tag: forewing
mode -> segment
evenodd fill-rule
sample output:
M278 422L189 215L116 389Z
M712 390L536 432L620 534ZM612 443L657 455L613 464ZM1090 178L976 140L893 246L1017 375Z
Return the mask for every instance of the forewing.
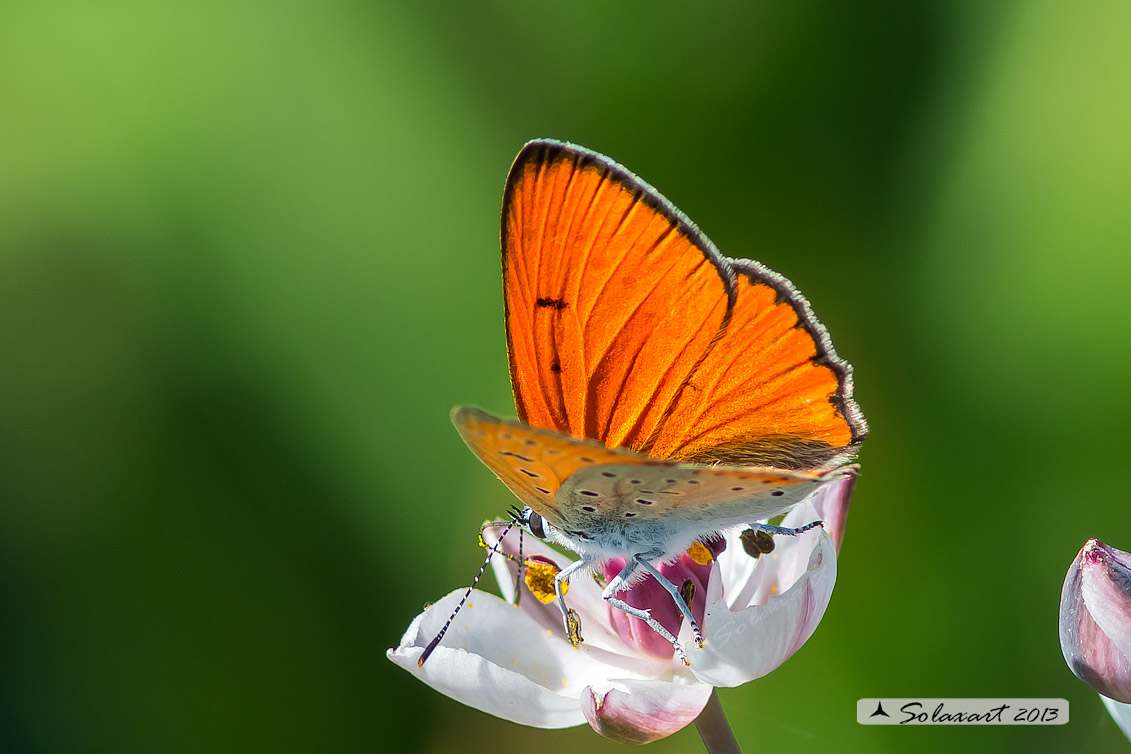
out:
M814 315L808 301L785 278L753 261L734 261L737 277L735 306L724 331L688 379L689 389L681 392L661 427L643 448L650 454L665 458L798 469L826 468L840 465L853 456L867 432L867 424L853 397L852 367L837 356L828 333Z
M503 206L502 251L507 332L512 381L519 417L528 423L599 440L609 447L639 447L659 424L723 325L734 288L730 269L690 222L648 185L606 157L573 145L539 140L523 148L510 172Z
M527 144L512 167L503 202L502 249L507 336L512 382L519 417L530 424L599 440L609 447L625 446L659 458L796 469L833 467L852 456L868 430L852 394L851 367L836 355L829 337L806 300L787 279L756 262L724 258L688 218L649 185L607 157L571 144L541 139Z
M524 423L500 419L474 407L462 406L452 410L452 421L471 450L519 499L554 525L559 525L566 513L559 510L557 493L563 482L577 471L597 465L616 464L619 469L650 464L648 458L626 450L611 450L594 441L577 439L565 433L532 427Z

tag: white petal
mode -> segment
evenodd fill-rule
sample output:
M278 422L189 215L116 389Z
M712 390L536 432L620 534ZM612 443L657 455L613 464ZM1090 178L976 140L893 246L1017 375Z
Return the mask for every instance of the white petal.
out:
M763 596L762 601L732 609L724 595L723 579L712 577L708 590L704 632L707 642L702 650L695 648L686 625L680 635L688 650L692 674L704 683L720 686L735 686L768 674L796 652L813 633L828 605L836 578L835 546L827 532L817 529L782 545L781 566L770 560L759 564L763 576L761 584L769 584L781 578L782 588L771 596ZM805 571L791 582L794 561L805 557ZM740 547L737 554L744 556Z
M719 558L720 571L727 604L733 611L751 605L764 604L772 596L784 592L808 570L810 555L820 535L820 529L814 529L796 537L774 536L775 552L755 559L745 554L740 538L741 528L728 532L726 549ZM799 527L821 518L811 499L797 506L783 519L782 526Z
M684 685L664 682L623 679L614 682L611 688L586 688L581 701L586 718L595 731L606 737L625 743L643 744L671 735L695 720L706 704L712 690L711 686L703 684Z
M1119 702L1104 696L1100 695L1101 699L1107 708L1113 718L1127 737L1131 740L1131 704L1127 704Z
M436 635L462 595L462 589L447 595L413 620L397 648L387 651L389 659L446 695L475 708L512 721L543 728L561 728L585 722L579 702L584 687L606 683L611 676L632 676L617 656L584 645L575 650L563 637L537 624L526 612L488 593L474 592L439 646L421 668L417 664L425 645Z

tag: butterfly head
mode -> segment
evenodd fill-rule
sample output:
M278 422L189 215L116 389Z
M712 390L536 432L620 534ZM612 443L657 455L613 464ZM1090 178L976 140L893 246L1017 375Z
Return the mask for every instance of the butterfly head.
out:
M554 531L547 521L529 506L524 506L521 510L515 506L508 511L508 515L513 523L540 540L547 540Z

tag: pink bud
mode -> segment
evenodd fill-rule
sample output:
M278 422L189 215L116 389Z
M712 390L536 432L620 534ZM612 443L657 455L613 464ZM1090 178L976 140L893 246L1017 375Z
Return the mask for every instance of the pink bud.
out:
M1123 703L1131 703L1131 554L1110 547L1096 539L1090 539L1074 560L1065 579L1060 606L1060 636L1063 655L1069 667L1076 676L1105 696Z
M601 693L588 686L582 694L582 711L592 728L601 735L622 743L643 744L671 735L695 720L708 700L712 687L702 684L680 685L656 681L634 680L624 682L624 689L614 688Z

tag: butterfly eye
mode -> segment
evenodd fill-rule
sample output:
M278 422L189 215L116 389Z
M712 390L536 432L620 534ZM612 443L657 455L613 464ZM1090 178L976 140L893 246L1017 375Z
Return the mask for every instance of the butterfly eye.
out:
M546 534L544 526L544 519L538 514L533 511L528 509L525 522L531 533L537 538L542 540L546 539Z

